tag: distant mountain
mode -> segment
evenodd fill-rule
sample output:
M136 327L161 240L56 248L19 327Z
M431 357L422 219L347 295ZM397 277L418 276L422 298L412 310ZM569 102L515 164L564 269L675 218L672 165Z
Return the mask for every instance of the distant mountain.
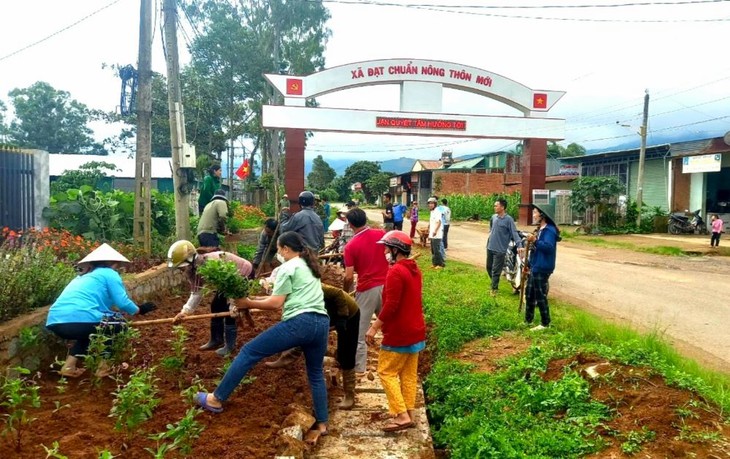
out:
M724 135L721 133L710 131L702 131L686 132L678 131L673 133L671 132L659 134L652 134L650 131L647 140L648 147L666 144L692 141L696 140L707 139ZM637 135L635 140L621 144L599 149L588 150L586 154L590 155L608 152L636 149L640 148L641 141L639 136Z
M378 161L381 167L381 171L391 172L395 174L402 174L411 170L414 164L419 158L400 157L400 158L382 161ZM331 159L326 161L336 172L338 176L344 175L346 169L355 162L362 160L342 159ZM480 156L480 154L470 154L454 158L455 162L474 158ZM305 160L305 177L312 171L312 160Z

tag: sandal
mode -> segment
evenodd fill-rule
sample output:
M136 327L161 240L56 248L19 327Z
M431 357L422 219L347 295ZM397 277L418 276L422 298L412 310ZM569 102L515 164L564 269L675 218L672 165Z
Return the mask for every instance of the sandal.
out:
M382 428L383 432L396 432L412 428L416 425L412 420L405 423L398 423L394 421L391 421Z
M85 368L64 368L58 371L58 372L62 377L73 378L77 378L81 376L85 371Z
M196 400L197 404L205 410L209 411L216 414L221 413L224 409L221 407L216 407L208 404L207 399L207 392L198 392L196 395Z
M315 446L320 437L330 435L328 430L325 426L325 430L320 430L317 426L316 421L315 423L305 435L303 440L310 446Z

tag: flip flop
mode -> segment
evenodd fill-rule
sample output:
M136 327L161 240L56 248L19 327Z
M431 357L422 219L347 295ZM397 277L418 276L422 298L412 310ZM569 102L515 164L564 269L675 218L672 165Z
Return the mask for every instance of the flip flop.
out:
M85 371L85 368L75 368L73 369L65 368L58 371L58 372L61 376L69 378L77 378L81 376Z
M315 446L320 437L329 435L329 430L322 431L315 427L313 427L305 434L304 439L305 443L311 446Z
M221 407L216 407L212 406L207 403L207 392L198 392L196 395L196 401L199 406L206 410L216 414L221 413L224 409Z
M413 421L408 421L410 422L400 424L395 422L390 422L384 426L382 430L385 432L396 432L412 428L416 425Z

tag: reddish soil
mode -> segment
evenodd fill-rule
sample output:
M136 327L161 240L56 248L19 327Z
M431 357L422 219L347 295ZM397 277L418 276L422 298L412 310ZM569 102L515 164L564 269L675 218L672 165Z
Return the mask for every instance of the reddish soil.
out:
M637 457L657 458L686 457L714 459L730 457L730 427L721 414L719 409L706 401L699 395L690 391L668 386L662 377L645 368L628 366L613 362L594 356L578 355L550 362L546 372L539 376L546 380L560 379L568 367L590 382L592 399L608 406L613 412L612 419L606 422L598 433L610 445L590 458L614 458L635 457L622 451L622 446L629 438L644 429L655 433L654 438L642 443ZM468 344L454 357L462 361L476 365L476 371L490 372L496 370L504 358L521 353L530 346L530 341L520 335L506 334L499 338L478 340ZM585 370L594 367L600 376L593 378Z
M153 417L128 439L114 429L114 419L109 416L117 384L112 378L106 378L98 388L93 388L88 379L70 380L64 394L57 391L59 377L49 369L40 373L37 381L40 387L41 407L29 413L35 420L23 435L21 452L16 452L9 436L0 440L0 458L32 458L47 457L42 445L49 447L58 440L60 453L72 458L97 458L100 451L106 448L117 457L132 458L152 457L144 448L157 448L156 442L147 438L151 434L166 431L166 425L179 421L190 406L180 393L197 375L209 391L215 388L225 361L212 352L201 352L196 348L207 341L209 334L209 320L184 322L189 334L187 345L187 361L181 373L173 374L161 368L157 370L160 403L154 411ZM201 411L195 419L206 428L196 442L191 457L248 458L272 458L276 452L277 433L289 411L287 406L294 402L311 410L311 400L302 359L290 368L277 371L259 363L249 374L253 381L249 384L242 384L226 405L224 413L216 415ZM127 382L131 369L157 365L162 357L172 355L168 342L172 337L170 324L139 326L141 338L135 347L136 356L130 363L130 369L118 374L122 381ZM257 328L239 327L239 346L279 320L279 315L272 312L253 313ZM148 319L173 317L187 297L172 293L157 302L158 309L143 318ZM341 393L334 389L329 391L331 405L336 402ZM179 457L172 453L165 457Z

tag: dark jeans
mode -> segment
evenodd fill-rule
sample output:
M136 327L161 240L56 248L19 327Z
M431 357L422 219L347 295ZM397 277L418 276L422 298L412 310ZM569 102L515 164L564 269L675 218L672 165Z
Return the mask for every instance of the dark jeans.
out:
M431 243L432 265L434 266L438 266L445 267L445 262L443 258L442 245L442 239L437 239L431 238L430 243Z
M360 312L358 311L354 316L344 321L337 321L334 325L337 335L337 354L336 358L342 370L352 370L355 366L359 332Z
M229 310L227 299L225 296L217 292L211 304L210 309L211 313L228 312ZM225 325L236 325L235 317L219 317L217 318L212 318L211 323L215 322L222 323L225 321Z
M448 249L448 233L450 225L444 225L443 230L443 243L444 249Z
M711 239L711 246L717 247L719 244L721 233L719 232L712 232Z
M199 246L203 247L220 247L220 239L217 233L202 233L198 235Z
M547 297L549 289L549 280L550 274L540 273L531 273L526 288L526 314L525 319L527 323L533 323L535 307L539 308L541 320L541 325L547 327L551 322Z
M500 277L504 266L506 254L488 250L487 253L486 269L489 276L491 280L491 290L496 290L498 289Z
M90 342L90 335L97 333L97 328L102 324L98 323L60 323L51 325L46 328L61 338L67 340L76 340L70 350L70 354L76 357L83 357L88 353L88 349ZM112 337L126 328L126 324L120 323L115 323L103 326L101 332L107 336Z
M394 222L394 229L397 230L402 231L403 225L403 221L396 221L398 222Z
M329 319L327 315L314 313L302 313L285 321L279 322L261 333L250 341L245 344L230 366L214 393L217 400L226 401L249 371L256 363L265 358L275 354L297 346L301 347L305 355L307 375L313 402L316 422L328 422L327 393L323 370L323 361L327 347L329 331Z

